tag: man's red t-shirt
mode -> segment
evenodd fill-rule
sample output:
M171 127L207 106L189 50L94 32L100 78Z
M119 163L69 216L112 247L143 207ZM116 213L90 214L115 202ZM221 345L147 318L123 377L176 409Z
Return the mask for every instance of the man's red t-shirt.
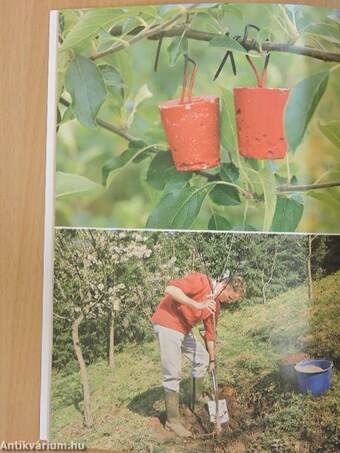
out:
M203 321L205 329L206 340L214 340L214 334L213 317L211 311L206 308L199 310L177 302L169 295L166 295L160 302L155 311L151 319L153 323L176 330L187 335L190 331L198 322ZM168 286L175 286L181 289L187 296L200 303L204 302L212 292L211 284L209 278L204 274L195 272L181 279L168 281ZM220 310L220 303L216 301L215 319L217 320Z

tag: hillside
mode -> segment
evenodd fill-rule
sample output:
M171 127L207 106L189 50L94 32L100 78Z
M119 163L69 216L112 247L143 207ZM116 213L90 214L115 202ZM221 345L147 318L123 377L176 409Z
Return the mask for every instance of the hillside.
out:
M161 422L163 406L158 347L156 341L140 345L130 345L116 355L115 370L111 373L105 362L100 361L89 367L93 409L96 427L90 430L83 427L79 404L81 398L78 372L68 376L53 373L52 406L52 424L51 441L84 441L88 447L94 447L139 452L204 452L208 451L225 452L329 452L336 451L340 445L336 424L339 413L340 379L338 370L334 369L332 389L326 394L317 398L300 394L284 387L281 382L277 362L283 355L304 351L313 356L330 356L338 366L339 336L338 331L339 321L340 271L315 283L315 302L310 306L307 299L307 289L302 286L269 301L265 304L241 307L232 311L224 311L218 325L218 374L222 396L227 398L231 419L230 425L216 441L203 430L208 426L203 416L200 424L186 408L185 402L188 394L189 380L183 380L183 415L197 437L185 444L163 429ZM189 377L187 366L182 376ZM210 382L207 376L206 387L208 391Z

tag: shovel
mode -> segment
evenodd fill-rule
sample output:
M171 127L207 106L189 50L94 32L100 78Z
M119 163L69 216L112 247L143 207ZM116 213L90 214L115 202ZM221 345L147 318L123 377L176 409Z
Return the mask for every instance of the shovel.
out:
M224 399L219 400L218 391L218 386L216 373L215 369L210 372L211 375L213 391L213 395L214 399L208 401L208 410L210 418L210 422L216 424L216 432L219 433L221 432L221 425L229 422L229 417L226 400ZM205 336L203 334L203 330L199 329L200 334L205 343L206 348L207 350L207 344ZM215 318L214 320L214 327L215 325Z
M219 400L218 393L218 387L216 374L215 370L211 370L211 375L213 387L213 393L214 399L208 401L208 409L210 418L210 422L216 424L216 431L219 432L221 431L221 424L229 422L229 417L226 400L224 399Z

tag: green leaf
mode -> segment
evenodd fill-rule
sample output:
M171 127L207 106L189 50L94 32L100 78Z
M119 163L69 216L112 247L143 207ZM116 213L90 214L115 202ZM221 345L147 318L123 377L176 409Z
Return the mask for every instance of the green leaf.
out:
M228 220L223 217L213 213L209 220L208 225L208 229L211 230L219 230L223 231L232 229L232 227Z
M123 88L124 86L124 82L121 76L114 66L107 64L102 65L98 66L101 73L104 81L107 86L110 86L118 88Z
M335 120L327 123L321 124L319 124L319 127L323 134L330 140L333 145L340 149L340 122L339 120Z
M216 8L219 4L220 3L198 3L197 6L195 6L194 12L197 12L203 10L212 9Z
M291 198L283 196L279 196L277 199L275 212L272 224L271 231L280 232L294 232L296 229L302 217L304 208L303 204Z
M336 24L340 24L340 13L339 9L335 9L332 13L327 16L327 18L336 23Z
M275 175L271 170L269 164L267 164L267 168L264 168L258 171L252 170L250 172L257 176L253 180L254 187L257 194L263 194L264 198L264 212L263 227L263 231L269 231L271 227L273 218L275 212L276 202L277 197L276 194L276 186Z
M182 13L187 9L187 5L180 4L176 4L172 5L171 4L167 5L163 5L159 6L158 14L162 19L163 20L167 19L176 14L180 12L182 12Z
M102 186L92 181L85 177L75 174L66 173L62 172L56 172L56 199L63 197L83 194L87 194L94 191L102 190Z
M263 230L266 231L270 230L275 210L276 204L276 188L275 177L273 173L272 173L270 169L261 169L258 173L261 183L263 187L264 198L265 212L264 217Z
M237 5L227 4L219 4L224 7L223 8L224 13L229 16L232 15L238 19L241 20L243 19L243 14L240 9L239 10Z
M236 129L235 113L234 104L234 98L232 92L224 88L220 88L222 96L221 103L221 116L220 118L221 124L220 128L221 132L221 142L224 149L228 151L236 161L236 154L238 151Z
M200 211L203 202L207 194L206 189L199 189L186 186L176 190L175 188L170 191L165 188L165 194L150 215L147 222L146 227L151 228L163 228L168 229L172 228L177 229L186 229L190 227L197 217Z
M214 188L210 191L209 195L212 201L217 204L225 206L236 205L240 204L240 199L238 190L236 187L220 184L216 184ZM239 169L231 162L223 163L220 167L220 176L222 181L230 183L235 183L239 177Z
M129 99L126 101L125 106L126 110L128 113L127 123L127 127L130 128L133 122L135 113L136 113L137 109L142 102L151 97L152 97L152 94L149 89L147 85L145 83L139 90L136 96L133 100Z
M169 150L164 152L158 152L152 160L147 172L146 178L148 183L152 186L158 190L163 190L165 186L170 182L168 181L174 182L181 181L186 182L192 177L192 173L188 172L178 172L175 167Z
M235 231L259 231L259 229L252 225L245 223L247 224L237 224L232 227L232 230Z
M302 141L310 121L326 89L329 76L329 72L324 72L315 74L299 82L293 89L290 94L286 108L285 115L285 128L286 136L290 147L294 152Z
M307 26L304 30L304 34L309 34L320 37L328 41L336 44L340 44L340 30L327 24L321 24L323 23L315 24L315 23Z
M232 206L239 205L241 203L238 191L235 187L220 184L216 184L213 189L209 192L209 196L213 202L219 205L226 206Z
M230 162L226 163L222 163L220 167L220 175L222 179L223 180L227 182L235 182L238 180L239 176L239 169L234 163Z
M121 154L112 158L103 165L102 172L102 181L104 186L109 186L112 181L113 177L117 175L122 169L132 162L143 153L145 153L152 148L152 145L147 145L142 141L133 141L129 143L128 149Z
M71 106L70 106L65 109L64 113L60 122L60 124L66 123L66 122L74 119L74 115Z
M124 50L120 50L120 51L103 57L102 61L114 67L118 72L120 74L124 84L123 89L123 96L125 100L131 96L133 85L133 73L134 75L133 66L133 60L131 55L128 51Z
M182 35L178 36L173 39L167 49L167 51L169 55L169 65L173 67L181 56L188 52L188 41L186 37Z
M124 35L128 35L127 34L138 26L140 25L140 20L139 22L136 16L128 16L126 20L124 22L122 26L122 32Z
M209 41L209 46L214 47L221 47L225 49L244 54L247 54L248 52L238 41L230 37L225 35L221 35L221 36L216 37Z
M325 172L323 176L319 178L317 182L322 183L320 182L331 181L340 180L340 164L333 164L333 165L329 167L329 169ZM312 190L316 190L318 189L314 189ZM326 177L327 175L327 179Z
M338 188L332 188L327 190L323 189L317 190L313 190L306 192L306 195L321 202L324 206L328 206L331 210L335 212L339 212L340 210L340 192Z
M65 9L64 9L59 12L59 21L60 31L63 38L69 33L79 20L80 17L79 10Z
M67 35L59 49L61 52L79 46L84 41L94 37L98 33L100 29L104 28L104 29L111 25L115 17L119 14L121 10L108 8L96 8L85 13Z
M65 79L65 86L72 98L72 109L76 117L85 127L92 128L96 127L97 125L95 121L97 114L106 97L106 91L104 82L100 71L92 61L80 55L76 55L74 59L70 64L66 72Z

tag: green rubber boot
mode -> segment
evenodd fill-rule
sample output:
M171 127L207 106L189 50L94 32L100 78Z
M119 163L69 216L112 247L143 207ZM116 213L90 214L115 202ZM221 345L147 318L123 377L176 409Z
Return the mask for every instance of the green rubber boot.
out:
M165 399L166 413L167 419L165 425L165 427L169 429L173 432L180 437L191 437L191 433L185 428L181 422L179 414L179 393L174 391L165 390Z

